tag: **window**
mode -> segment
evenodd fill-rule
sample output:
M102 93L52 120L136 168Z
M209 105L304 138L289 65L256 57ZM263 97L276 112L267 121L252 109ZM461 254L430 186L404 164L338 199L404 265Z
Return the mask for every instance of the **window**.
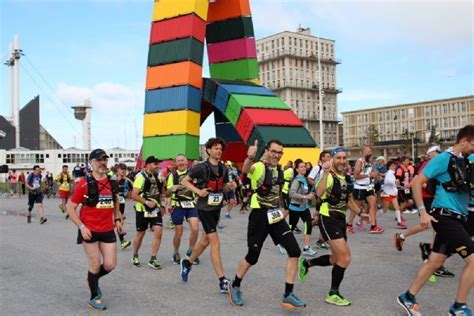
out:
M451 113L456 113L457 111L457 103L453 103L451 106Z
M448 114L448 105L447 104L443 104L443 112L445 115Z
M429 123L431 123L429 119L426 119L425 122L425 130L430 130L431 128L431 124Z
M446 127L444 128L448 127L449 123L448 125L448 118L445 117L443 120L443 127Z
M461 102L460 104L461 108L461 112L466 112L466 106L465 102Z
M431 109L428 105L426 108L425 106L425 116L430 116L431 114Z
M453 117L452 120L452 127L455 127L453 128L457 127L458 123L457 125L457 117Z

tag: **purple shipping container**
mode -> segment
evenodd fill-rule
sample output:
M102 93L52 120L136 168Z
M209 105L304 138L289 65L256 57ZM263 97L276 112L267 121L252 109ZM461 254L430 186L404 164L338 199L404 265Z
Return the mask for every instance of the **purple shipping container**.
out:
M242 38L240 39L232 40L213 44L209 44L207 47L209 63L212 64L228 61L237 60L247 58L256 58L256 44L254 38Z

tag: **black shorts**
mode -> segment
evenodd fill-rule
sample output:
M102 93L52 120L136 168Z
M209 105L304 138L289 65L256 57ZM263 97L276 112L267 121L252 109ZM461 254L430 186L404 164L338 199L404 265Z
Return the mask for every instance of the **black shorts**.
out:
M284 205L284 209L287 210L289 209L290 202L291 200L288 193L282 193L282 196Z
M330 216L320 215L319 220L319 224L318 224L322 237L324 241L340 239L341 238L347 239L346 229L347 229L346 219L344 215L340 213L336 212L330 212Z
M471 237L474 237L474 211L470 211L468 214L468 218L467 221L464 226L466 230Z
M108 243L115 243L116 241L116 235L114 230L106 232L92 232L91 230L91 235L92 235L91 239L87 241L82 239L82 235L80 230L78 230L77 243L77 244L81 244L82 242L89 243L99 242Z
M232 199L236 199L236 196L234 190L231 190L223 193L224 195L224 200L229 201Z
M432 249L433 252L448 255L455 253L458 253L462 258L466 258L470 255L474 253L474 242L465 228L465 222L448 216L442 215L436 212L429 213L439 222L432 222L433 229L437 232L434 241Z
M381 192L382 186L383 185L379 182L377 182L376 184L375 182L374 189L376 193L377 193Z
M220 214L221 210L219 208L218 210L206 211L198 210L198 215L205 233L208 234L215 233L217 228L217 225L220 219Z
M144 217L144 211L140 212L136 211L136 230L139 231L146 231L148 228L152 228L152 226L162 226L163 222L161 212L158 212L158 214L156 217L152 217L148 218Z
M300 218L301 218L304 224L304 231L303 231L305 235L311 235L312 231L312 220L311 213L309 209L307 209L304 211L292 211L290 208L289 213L289 225L292 231L295 229Z
M425 198L427 197L423 198L423 202L426 210L431 210L433 201L434 201L434 198ZM420 215L419 211L418 214Z
M270 235L275 245L277 245L281 243L283 239L288 238L292 238L296 240L288 224L285 220L281 220L281 221L270 225L268 222L267 209L252 209L249 218L247 236L248 247L258 251L262 248L264 242L268 235Z
M401 204L406 202L411 199L412 199L412 195L411 192L406 194L404 189L398 191L398 202ZM425 208L428 209L430 208Z
M122 215L124 214L125 208L125 203L120 203L119 205L119 209Z
M33 208L34 204L37 203L42 203L43 199L43 194L33 194L30 192L29 191L28 198L28 206L31 208Z
M367 201L367 197L376 195L374 189L370 190L362 189L355 189L354 187L352 195L354 200L361 201Z

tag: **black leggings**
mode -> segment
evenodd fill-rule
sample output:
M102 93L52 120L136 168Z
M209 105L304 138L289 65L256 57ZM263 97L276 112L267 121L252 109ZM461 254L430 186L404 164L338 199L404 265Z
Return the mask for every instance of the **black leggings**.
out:
M311 235L312 231L312 220L311 213L309 209L304 210L306 211L295 211L289 210L289 224L292 231L295 229L300 218L301 218L305 226L304 227L304 234L307 235Z

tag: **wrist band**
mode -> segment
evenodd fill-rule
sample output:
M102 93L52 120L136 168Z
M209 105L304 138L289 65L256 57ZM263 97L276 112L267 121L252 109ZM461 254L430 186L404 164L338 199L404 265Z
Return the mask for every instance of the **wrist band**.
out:
M115 224L117 221L121 222L121 219L120 218L116 218L114 221Z
M78 227L80 231L84 228L86 227L84 226L86 225L82 224Z
M419 207L417 207L418 211L425 210L426 210L425 206L423 205Z

